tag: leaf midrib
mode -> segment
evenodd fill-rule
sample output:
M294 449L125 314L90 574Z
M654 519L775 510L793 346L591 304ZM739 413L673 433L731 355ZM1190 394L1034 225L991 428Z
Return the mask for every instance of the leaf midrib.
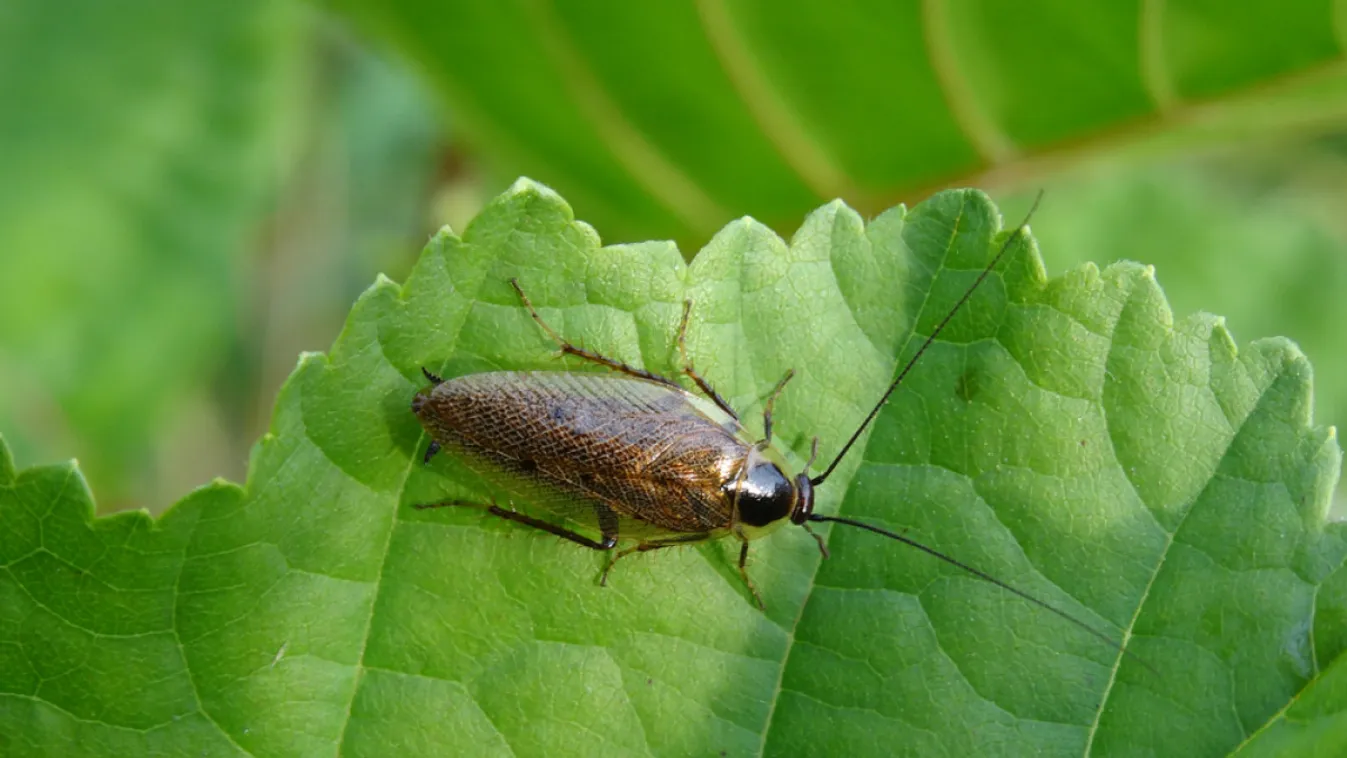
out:
M1259 411L1268 394L1284 374L1284 366L1268 378L1265 385L1260 388L1256 399L1238 423L1231 425L1222 453L1214 459L1210 472L1206 475L1203 487L1194 494L1171 531L1165 529L1130 478L1124 474L1139 502L1166 536L1165 543L1158 555L1157 563L1138 601L1133 614L1127 625L1121 628L1123 639L1119 647L1098 707L1090 725L1082 756L1088 758L1108 703L1114 691L1118 672L1125 656L1127 647L1134 635L1134 628L1144 610L1152 589L1162 570L1179 533L1189 517L1198 506L1246 425ZM1110 444L1113 448L1114 458L1118 460L1116 443L1111 432L1113 425L1108 423ZM1172 325L1166 330L1165 339L1174 339L1178 329ZM1109 340L1110 354L1116 342L1112 333ZM1243 723L1236 710L1236 722L1243 728ZM1110 416L1104 405L1106 424Z
M967 195L961 195L959 209L938 264L930 274L929 285L924 292L922 302L913 315L911 325L906 337L894 353L894 362L889 381L902 370L900 359L918 336L918 326L926 313L937 278L947 269L946 263L954 248L965 214ZM758 755L764 755L767 740L771 732L777 704L783 691L784 674L795 646L797 629L817 585L817 577L823 566L823 561L819 561L809 576L808 589L792 623L787 631L786 644L763 730ZM867 435L864 446L857 451L861 458L861 464L854 468L841 483L842 494L838 501L838 514L846 503L846 494L855 475L865 463L865 453L870 439ZM848 299L843 294L842 299L859 333L866 339L871 339L860 326L861 320ZM911 217L910 213L903 218L903 231L907 230ZM844 291L834 273L833 280L839 292ZM871 342L880 355L885 352ZM831 536L831 524L827 533Z
M392 504L394 512L389 524L382 551L379 571L372 581L374 590L371 596L369 609L361 639L360 653L355 664L355 674L341 731L336 742L337 755L342 754L352 718L351 714L366 671L365 658L380 595L383 591L383 576L386 570L391 552L390 548L400 520L397 511L405 496L407 484L416 465L416 455L410 455L397 489L396 496ZM464 327L469 323L471 314L480 301L480 288L484 280L479 280L470 297L455 284L453 292L463 297L470 303L453 336L451 351L457 349ZM405 294L406 284L396 285L390 282L391 286L396 287L398 304L405 313L406 303ZM377 332L376 337L379 343L381 360L391 368L396 369L386 356L382 332ZM425 429L419 429L414 450L419 450L426 437ZM447 261L443 261L447 277L453 282L453 272ZM309 436L306 423L305 436Z

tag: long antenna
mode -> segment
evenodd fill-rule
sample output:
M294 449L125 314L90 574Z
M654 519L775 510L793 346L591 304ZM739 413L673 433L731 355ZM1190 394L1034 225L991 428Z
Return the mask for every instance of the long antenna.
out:
M984 572L903 535L880 527L843 517L834 517L811 514L807 520L815 522L832 522L852 526L873 532L916 548L1026 600L1072 623L1126 655L1157 674L1158 670L1129 650L1112 636L1100 629L1051 604L995 578Z
M925 352L1001 260L1024 229L1037 208L1044 192L1040 190L1024 219L1006 240L996 254L952 309L938 324L891 384L875 406L828 466L821 474L809 480L812 485L817 486L824 482L841 461Z

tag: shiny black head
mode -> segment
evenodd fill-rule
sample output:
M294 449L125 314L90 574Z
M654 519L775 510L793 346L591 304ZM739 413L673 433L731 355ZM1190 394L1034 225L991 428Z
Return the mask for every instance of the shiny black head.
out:
M796 503L796 490L781 468L769 460L755 456L750 458L747 470L737 482L737 504L740 523L752 527L763 527L789 517Z

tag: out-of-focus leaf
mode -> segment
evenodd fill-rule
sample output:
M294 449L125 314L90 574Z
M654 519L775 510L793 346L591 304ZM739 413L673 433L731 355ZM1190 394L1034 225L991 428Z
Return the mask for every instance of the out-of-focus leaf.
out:
M700 0L688 3L595 3L582 0L509 0L489 3L406 0L342 0L336 4L415 63L506 175L529 173L559 188L613 236L629 239L672 237L699 245L724 223L743 212L783 229L820 202L841 196L867 214L941 186L979 183L976 177L1018 175L1130 144L1170 144L1266 132L1347 118L1347 73L1334 29L1343 17L1328 0L1293 3L1076 3L1057 0L824 4L797 0Z
M443 145L443 130L419 81L406 71L355 42L347 31L330 22L320 25L315 55L322 63L314 77L315 85L300 141L304 150L277 209L276 234L268 240L253 272L251 317L237 335L233 359L221 384L230 397L244 447L266 429L275 392L293 368L295 354L328 344L353 301L379 272L403 278L416 258L413 252L434 232L428 207Z
M751 569L769 605L765 615L751 604L734 568L735 545L719 543L623 560L606 589L595 584L606 557L468 510L415 511L410 504L479 493L450 458L421 466L426 440L408 406L424 365L450 376L488 369L557 368L552 349L505 283L517 275L556 329L591 348L664 373L676 370L675 333L685 297L695 301L689 344L696 364L756 428L763 395L789 367L798 374L776 407L778 442L798 464L818 434L826 461L1006 237L988 199L977 191L944 192L908 212L898 207L867 223L840 202L816 210L789 244L751 219L730 224L688 265L668 242L605 247L554 193L524 181L488 206L460 238L447 231L433 239L403 287L382 279L359 300L330 356L307 355L278 398L272 431L256 448L246 487L218 483L194 493L156 522L137 512L91 521L90 497L71 465L17 470L0 454L0 730L11 753L68 754L636 755L1223 754L1279 718L1288 704L1340 655L1344 637L1325 624L1344 617L1343 528L1324 519L1341 456L1334 436L1311 425L1309 363L1284 339L1236 345L1214 317L1174 320L1151 274L1137 265L1087 266L1048 281L1033 245L1021 239L923 358L857 451L820 489L819 509L887 525L1116 632L1143 665L1045 611L922 554L864 532L833 528L826 564L807 535L792 526L754 545ZM1341 708L1331 691L1314 707Z
M118 2L19 0L0 8L0 241L0 418L20 450L47 458L79 451L100 489L115 498L126 491L123 473L144 467L149 436L187 387L199 382L221 359L222 338L234 325L240 255L257 233L263 202L277 177L279 143L292 113L300 9L293 3L264 1L179 3L169 0Z

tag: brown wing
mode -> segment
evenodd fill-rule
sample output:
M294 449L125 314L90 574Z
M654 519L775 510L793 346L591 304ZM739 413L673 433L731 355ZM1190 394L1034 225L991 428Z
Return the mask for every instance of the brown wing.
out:
M721 488L736 475L750 448L736 436L742 430L736 421L681 390L618 375L553 372L494 372L463 376L437 385L416 411L433 438L541 490L554 511L558 501L570 498L594 510L609 509L623 521L619 536L630 537L708 532L729 527L732 519L731 505ZM561 513L591 525L603 516L596 514Z

